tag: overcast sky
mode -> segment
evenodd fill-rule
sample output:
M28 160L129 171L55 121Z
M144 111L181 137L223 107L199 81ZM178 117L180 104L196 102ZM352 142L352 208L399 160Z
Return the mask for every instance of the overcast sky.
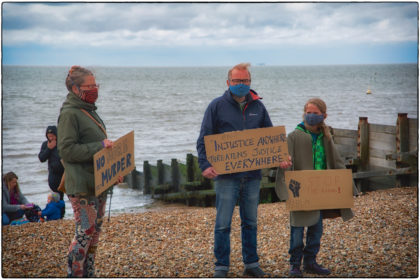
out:
M224 66L244 62L269 65L364 64L383 63L416 63L418 51L418 2L328 3L148 3L6 3L2 4L2 63L8 65L63 65L144 66Z

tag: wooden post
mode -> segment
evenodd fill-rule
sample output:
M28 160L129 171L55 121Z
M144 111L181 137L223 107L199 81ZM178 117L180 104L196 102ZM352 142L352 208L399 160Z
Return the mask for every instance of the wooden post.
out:
M171 168L172 190L170 191L174 192L178 192L180 188L180 179L179 168L178 163L176 159L172 159L171 162Z
M408 122L407 113L399 113L398 115L396 127L396 150L397 156L396 165L397 169L401 168L408 166L402 162L401 159L400 153L405 152L409 152L409 127ZM409 186L409 176L403 175L398 175L396 182L396 187Z
M192 154L190 153L188 154L187 155L186 161L187 165L187 182L193 182L194 180L195 175L194 166L194 158Z
M158 185L164 184L164 168L162 160L157 160L158 177Z
M126 176L127 177L127 181L129 185L132 189L138 189L139 187L139 185L136 179L137 179L136 172L136 167L131 173Z
M369 126L367 117L359 117L358 130L357 149L358 157L360 161L359 171L365 171L368 169L369 159ZM369 180L358 180L357 185L359 191L366 191L369 186Z
M358 156L360 159L361 166L363 169L367 169L369 161L369 131L368 118L366 117L359 117L358 130L358 140L357 144Z
M151 194L151 173L150 166L148 161L144 161L143 169L144 177L144 187L143 194Z

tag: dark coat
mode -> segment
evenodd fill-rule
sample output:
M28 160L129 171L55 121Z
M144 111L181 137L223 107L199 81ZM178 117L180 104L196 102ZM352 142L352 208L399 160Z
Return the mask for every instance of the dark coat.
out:
M48 182L51 189L56 192L61 180L62 176L64 172L64 168L61 162L61 160L58 152L57 145L53 149L49 149L47 145L48 141L42 143L40 152L38 155L39 160L42 162L48 161ZM48 126L46 131L46 135L49 133L54 133L57 137L57 130L56 126Z
M204 141L204 136L208 135L217 134L234 131L267 127L272 127L272 123L265 107L260 100L261 99L255 91L251 90L247 97L247 103L244 110L242 111L239 104L234 100L229 90L227 90L223 95L213 100L209 105L205 112L201 127L200 134L197 143L198 160L200 169L203 171L212 165L207 160ZM229 178L240 178L244 177L253 178L261 178L261 171L259 170L229 174L221 175L217 176L216 179Z

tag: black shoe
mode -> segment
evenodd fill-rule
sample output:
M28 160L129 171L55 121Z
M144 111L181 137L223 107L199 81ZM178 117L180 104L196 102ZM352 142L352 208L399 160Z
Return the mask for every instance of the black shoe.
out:
M227 276L228 271L226 270L216 270L214 273L213 277L216 278L226 278Z
M295 265L291 265L291 267L289 273L289 277L293 277L297 278L299 277L303 277L302 271L300 270L300 266Z
M268 273L267 275L260 267L253 267L255 268L251 268L245 269L245 270L243 274L245 276L256 278L259 278L268 277Z
M304 265L304 271L306 272L315 274L320 275L329 275L331 272L327 269L323 267L316 263L314 263L310 264Z

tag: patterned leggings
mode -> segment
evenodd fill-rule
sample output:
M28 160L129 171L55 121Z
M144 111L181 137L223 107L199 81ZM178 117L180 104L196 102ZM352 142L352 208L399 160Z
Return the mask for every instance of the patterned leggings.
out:
M81 195L69 195L68 197L71 203L74 212L75 224L76 224L75 235L70 245L68 257L68 277L95 277L94 261L99 240L99 235L105 211L107 192L105 192L98 197Z

